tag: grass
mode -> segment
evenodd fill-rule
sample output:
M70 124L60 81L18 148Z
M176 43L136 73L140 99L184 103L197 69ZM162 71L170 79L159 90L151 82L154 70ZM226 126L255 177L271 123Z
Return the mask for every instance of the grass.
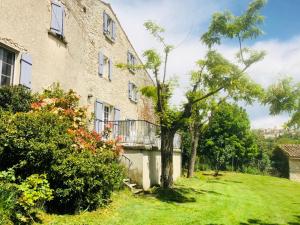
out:
M249 224L270 225L285 224L296 225L300 225L300 183L293 182L288 180L265 176L261 176L233 173L222 173L222 176L214 177L209 174L198 173L196 177L191 179L181 178L176 184L175 188L171 190L162 190L158 189L154 190L152 194L146 194L135 196L128 191L122 191L114 194L112 203L106 208L91 212L86 212L76 216L66 215L60 216L43 214L42 218L45 224L58 225L99 225L164 225L168 224L175 225L193 225L204 224L208 225L221 224L227 224L232 225L236 224L245 225Z

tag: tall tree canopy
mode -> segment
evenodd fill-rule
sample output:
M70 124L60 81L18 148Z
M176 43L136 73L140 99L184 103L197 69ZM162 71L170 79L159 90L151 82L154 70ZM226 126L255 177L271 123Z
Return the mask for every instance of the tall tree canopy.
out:
M265 0L254 0L242 15L236 16L229 12L219 13L214 14L208 30L201 38L203 44L209 48L205 57L197 62L198 69L192 73L192 87L186 94L187 100L180 110L172 108L170 104L170 99L172 95L173 80L167 76L167 71L168 57L174 48L165 41L164 34L164 29L151 21L147 21L144 25L151 35L161 44L162 51L151 49L144 52L145 63L142 67L147 69L153 74L155 86L144 87L141 91L145 95L153 98L160 128L161 146L161 158L162 168L161 179L162 187L167 188L171 187L173 183L173 142L175 133L189 120L195 110L193 106L204 104L211 97L221 93L234 99L238 99L242 98L248 102L252 101L260 95L262 91L261 87L248 78L246 71L250 66L264 57L264 52L254 51L248 48L244 48L243 44L245 40L255 38L262 32L259 27L264 18L258 13L265 3ZM220 44L224 38L236 39L239 47L236 63L230 61L225 58L213 48L215 45Z
M270 105L270 115L277 115L285 112L290 114L290 119L286 125L289 127L293 127L299 130L300 124L300 83L294 83L291 78L284 78L269 87L266 96L265 100L265 104Z
M229 166L231 166L236 170L243 170L243 167L249 165L255 159L259 152L258 146L253 135L250 130L250 122L246 111L237 105L236 104L222 103L218 109L213 112L213 116L209 122L207 130L203 133L202 140L202 144L200 147L203 155L207 156L209 159L217 174L220 169L225 169Z

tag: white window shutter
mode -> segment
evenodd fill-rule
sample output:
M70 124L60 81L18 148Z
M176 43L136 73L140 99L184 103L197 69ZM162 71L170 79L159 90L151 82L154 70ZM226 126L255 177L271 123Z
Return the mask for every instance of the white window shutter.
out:
M102 52L99 52L98 65L98 73L101 78L103 76L104 68L104 58L105 58Z
M111 59L109 59L108 64L109 68L107 69L109 69L108 73L108 77L111 82L112 78L113 68L113 63Z
M51 30L58 34L62 36L64 35L64 8L61 4L56 1L52 1L51 6L52 10L51 23Z
M128 86L128 91L129 99L132 100L132 85L129 81Z
M103 11L103 30L105 34L108 30L108 16L105 11L104 13Z
M114 121L119 121L120 119L120 110L116 108L114 108Z
M127 64L130 65L132 64L130 63L131 61L130 57L131 59L130 54L130 52L128 50L127 55Z
M95 118L95 130L98 134L99 133L103 130L103 103L97 100L96 99L95 106L95 112L94 110Z
M113 20L112 23L112 35L111 36L113 40L116 40L116 24Z
M23 53L21 57L21 67L20 80L20 84L25 86L29 88L31 88L32 72L32 58L30 54L26 53Z

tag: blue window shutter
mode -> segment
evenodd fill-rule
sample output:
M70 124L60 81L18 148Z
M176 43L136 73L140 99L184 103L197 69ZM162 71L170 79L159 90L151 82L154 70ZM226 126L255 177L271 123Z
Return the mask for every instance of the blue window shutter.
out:
M113 40L116 40L116 24L113 20L112 23L112 35L111 35Z
M99 52L98 67L98 73L101 78L103 76L104 66L104 56L102 52Z
M120 110L116 108L114 108L114 133L113 131L115 138L119 135L119 128L120 114Z
M103 103L97 100L96 99L95 106L95 110L94 115L95 113L95 130L98 134L99 133L103 130Z
M51 27L51 30L58 34L63 36L64 24L64 7L56 1L52 1L51 5L52 7Z
M116 108L114 108L114 121L119 121L120 119L120 110Z
M21 57L21 67L20 80L20 84L25 86L29 88L31 88L32 72L32 58L30 54L26 53L23 53Z
M131 61L130 57L131 59L130 55L131 57L131 55L129 51L127 53L127 64L130 65L132 64L130 63Z
M103 11L103 30L105 34L108 30L108 16L105 11L104 13Z
M129 81L128 86L128 92L129 98L131 101L132 97L132 85Z
M113 63L111 59L109 59L108 64L109 68L108 75L109 80L111 81L112 79L113 67Z

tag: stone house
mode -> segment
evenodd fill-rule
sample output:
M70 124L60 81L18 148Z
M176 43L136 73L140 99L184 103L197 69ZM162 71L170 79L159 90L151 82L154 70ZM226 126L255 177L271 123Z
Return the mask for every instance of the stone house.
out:
M275 153L277 157L275 157L275 162L279 171L280 172L282 177L285 177L291 179L289 180L299 181L300 183L300 145L294 144L285 144L279 146Z
M74 89L81 97L81 104L88 107L88 111L95 114L95 120L91 127L100 133L106 124L112 124L113 136L120 137L125 149L125 153L122 160L128 168L131 178L146 189L155 184L159 183L160 171L160 152L158 147L157 128L155 121L153 105L151 100L140 95L138 89L154 84L147 71L128 69L120 69L114 66L118 63L126 63L130 65L134 65L142 63L110 5L99 0L0 0L0 13L3 17L0 21L0 85L15 85L20 84L37 92L57 81L65 89ZM181 168L181 158L180 149L174 152L174 178L180 176ZM179 149L179 142L177 141L174 146Z

